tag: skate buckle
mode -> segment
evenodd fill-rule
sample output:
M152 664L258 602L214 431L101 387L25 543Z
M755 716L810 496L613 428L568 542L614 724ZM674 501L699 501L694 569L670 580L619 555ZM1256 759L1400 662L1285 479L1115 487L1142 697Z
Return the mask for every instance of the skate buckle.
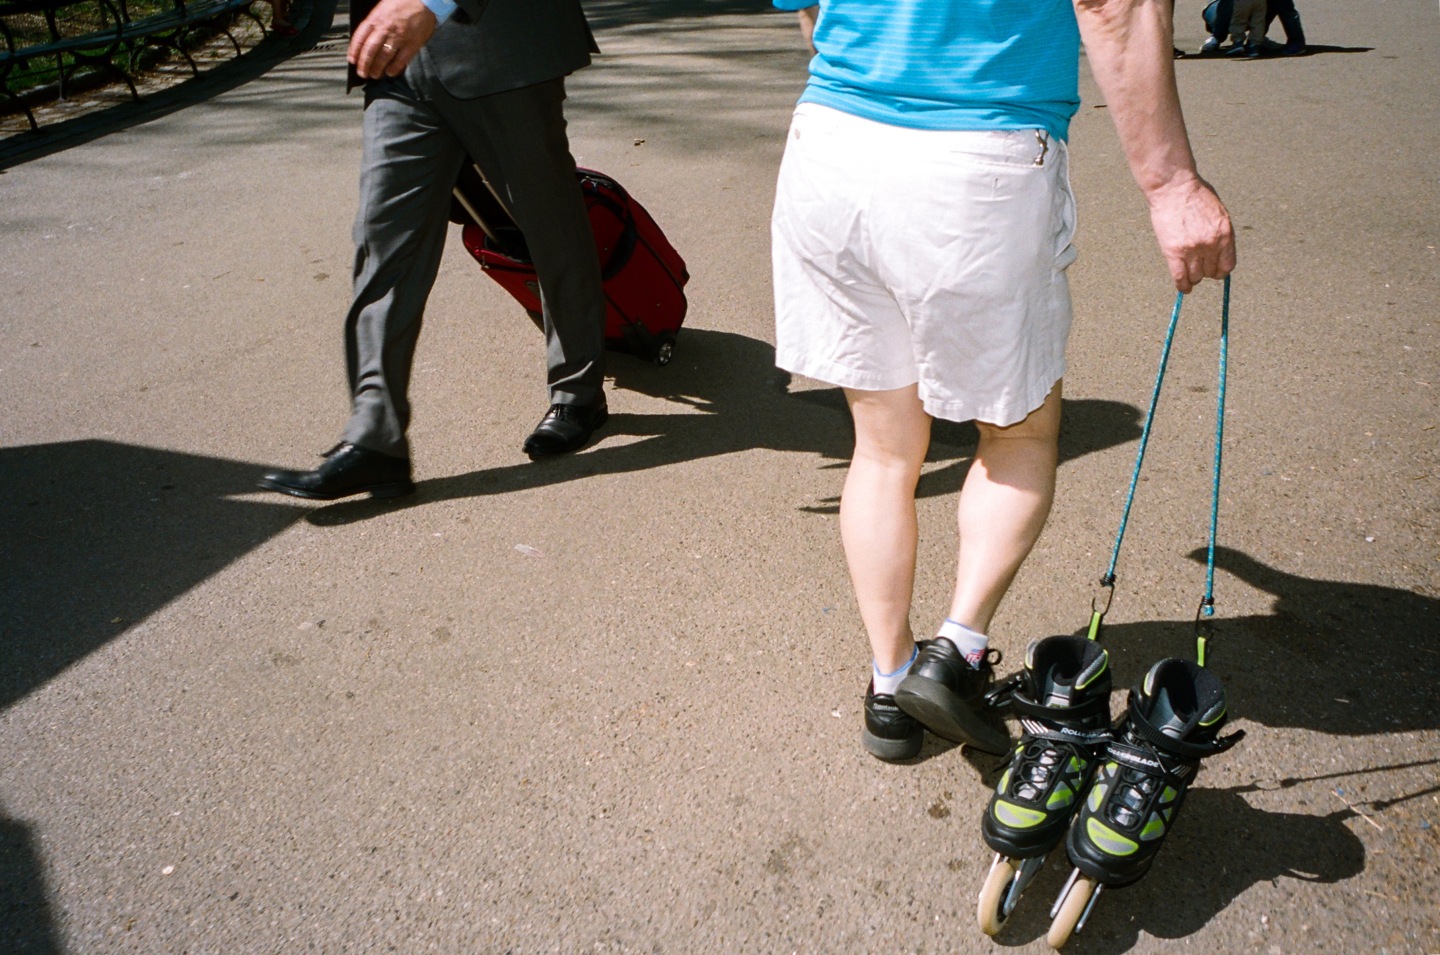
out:
M1113 599L1116 579L1113 574L1107 574L1099 580L1099 588L1092 597L1092 613L1087 634L1087 638L1091 640L1098 640L1100 624L1108 610Z
M1195 624L1196 652L1197 663L1201 666L1206 666L1208 645L1209 640L1214 634L1214 598L1208 596L1201 599L1197 612Z
M982 697L984 707L989 710L1004 712L1009 710L1014 692L1023 684L1023 674L1016 673L994 684Z

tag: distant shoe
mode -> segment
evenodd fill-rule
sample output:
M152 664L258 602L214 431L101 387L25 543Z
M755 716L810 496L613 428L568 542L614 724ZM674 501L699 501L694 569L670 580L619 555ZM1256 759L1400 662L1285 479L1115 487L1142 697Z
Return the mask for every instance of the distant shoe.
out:
M1306 54L1308 49L1306 44L1302 43L1286 43L1281 50L1281 54L1287 56L1294 56Z
M343 442L325 454L326 461L314 471L278 470L266 473L259 480L259 487L303 498L326 501L368 492L375 498L393 498L408 495L415 491L409 460L362 448L347 442Z
M1239 58L1254 58L1259 56L1259 52L1256 47L1249 45L1237 43L1223 53L1226 57Z
M880 759L890 761L910 759L918 754L923 744L924 731L919 722L898 707L892 694L875 694L873 680L866 692L864 703L864 727L862 733L862 743L867 752Z
M1203 43L1198 52L1201 55L1212 55L1217 54L1220 50L1220 41L1212 35Z
M1006 754L1010 748L1010 740L1002 722L986 704L985 695L994 680L993 662L999 659L998 651L990 651L979 667L972 667L949 640L938 638L921 642L918 656L896 692L895 699L898 706L932 732L954 742L970 744L983 751L998 755Z
M588 405L553 404L540 423L524 443L523 452L534 458L562 454L574 451L584 446L591 438L593 434L608 418L608 406L603 396L596 404Z

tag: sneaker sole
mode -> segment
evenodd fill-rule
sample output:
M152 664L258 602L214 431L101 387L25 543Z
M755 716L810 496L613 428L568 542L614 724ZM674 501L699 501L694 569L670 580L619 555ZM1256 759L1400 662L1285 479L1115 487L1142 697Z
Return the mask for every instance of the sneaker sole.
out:
M868 753L884 761L900 761L912 758L919 754L923 744L923 732L910 739L899 740L882 738L871 733L867 727L862 727L862 744Z
M953 742L971 745L980 750L995 755L1006 755L1010 750L1011 742L1009 737L974 716L958 695L939 682L915 675L906 678L895 694L896 703L903 711L917 720L933 733Z

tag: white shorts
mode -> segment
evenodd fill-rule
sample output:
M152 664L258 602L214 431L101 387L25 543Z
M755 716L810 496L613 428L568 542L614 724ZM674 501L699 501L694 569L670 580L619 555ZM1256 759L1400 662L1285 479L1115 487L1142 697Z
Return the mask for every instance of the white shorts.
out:
M795 112L779 176L772 226L778 365L787 371L855 390L889 390L916 384L927 414L954 421L978 420L1001 426L1017 423L1038 407L1063 374L1072 307L1065 270L1074 260L1075 206L1069 183L1067 145L1040 131L934 131L893 127L813 104L802 104Z

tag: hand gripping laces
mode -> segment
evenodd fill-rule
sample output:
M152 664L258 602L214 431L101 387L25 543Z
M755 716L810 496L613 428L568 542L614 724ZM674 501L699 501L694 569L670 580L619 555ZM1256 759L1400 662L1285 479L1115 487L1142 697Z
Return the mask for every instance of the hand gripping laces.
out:
M1214 565L1218 520L1228 353L1228 330L1230 303L1230 279L1224 278L1220 331L1217 403L1212 475L1212 490L1204 592L1197 609L1195 630L1197 662L1203 667L1206 663L1209 639L1213 634L1214 598ZM1117 566L1154 420L1184 297L1184 293L1177 293L1161 354L1157 376L1143 427L1136 458L1108 569L1100 581L1100 589L1092 600L1092 611L1088 634L1089 639L1097 639L1102 620L1113 598Z

